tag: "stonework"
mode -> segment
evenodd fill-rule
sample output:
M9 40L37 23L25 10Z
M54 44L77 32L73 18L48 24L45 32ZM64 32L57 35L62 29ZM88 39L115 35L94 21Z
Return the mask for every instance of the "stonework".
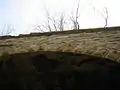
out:
M120 59L120 27L112 27L108 28L99 28L95 29L79 30L73 30L61 32L57 32L39 33L32 33L27 35L11 36L6 36L0 37L0 55L4 54L5 53L11 54L18 53L36 51L55 51L66 52L70 52L81 53L90 55L97 56L110 59L117 61L119 61Z

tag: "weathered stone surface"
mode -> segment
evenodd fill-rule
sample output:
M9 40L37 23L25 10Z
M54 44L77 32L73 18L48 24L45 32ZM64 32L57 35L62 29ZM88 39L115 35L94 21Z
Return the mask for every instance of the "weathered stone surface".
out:
M36 51L60 51L64 52L68 51L71 52L87 54L101 57L111 59L117 61L119 61L120 59L120 27L112 27L108 28L100 28L94 29L76 30L72 30L63 32L59 32L41 33L32 33L27 35L13 36L6 36L0 37L0 55L1 55L6 52L10 54L25 52Z

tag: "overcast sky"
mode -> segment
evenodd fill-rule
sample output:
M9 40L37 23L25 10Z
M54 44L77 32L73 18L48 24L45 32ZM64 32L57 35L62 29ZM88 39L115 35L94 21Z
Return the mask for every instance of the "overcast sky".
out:
M69 19L69 15L76 9L78 0L0 0L0 29L3 29L3 26L6 24L10 25L16 29L16 32L17 34L22 33L28 33L35 30L33 30L34 25L41 24L43 24L45 20L45 8L48 10L51 15L55 17L59 17L60 14L64 12L65 14L66 19ZM104 7L107 7L109 15L108 20L108 26L116 26L120 25L120 10L119 12L120 5L120 1L118 0L81 0L80 5L79 11L80 15L79 19L80 27L81 28L86 28L99 27L103 27L104 25L104 19L101 15L101 13L105 15L104 11ZM97 8L95 12L93 7Z

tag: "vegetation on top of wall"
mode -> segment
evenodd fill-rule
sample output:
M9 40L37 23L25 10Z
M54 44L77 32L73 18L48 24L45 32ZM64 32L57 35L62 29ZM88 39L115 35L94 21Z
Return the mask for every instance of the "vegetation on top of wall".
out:
M40 33L35 33L25 34L21 34L18 36L14 36L8 35L4 36L0 36L0 39L5 39L16 38L20 38L24 37L22 38L27 37L41 36L49 36L58 34L59 35L70 34L83 33L92 33L97 32L95 33L99 32L103 32L116 31L120 31L120 26L115 26L117 27L113 27L99 28L93 28L85 29L73 30L59 31L55 31Z

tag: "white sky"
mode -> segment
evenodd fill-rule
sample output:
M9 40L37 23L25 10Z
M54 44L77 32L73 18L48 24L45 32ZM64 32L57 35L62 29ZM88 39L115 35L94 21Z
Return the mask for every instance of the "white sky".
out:
M28 33L32 31L33 31L34 24L35 25L40 24L44 24L45 18L45 6L51 15L55 17L59 17L62 12L64 12L67 19L69 19L69 15L72 14L70 13L76 9L78 0L0 0L0 29L2 29L5 23L6 24L11 24L11 26L15 28L17 34L22 33ZM80 25L80 28L84 28L99 27L103 27L104 25L104 18L99 14L102 13L104 14L103 9L105 7L107 7L109 15L108 20L108 26L116 26L120 25L120 10L119 12L120 5L120 1L118 0L81 0L80 5L79 13L80 13L79 21ZM98 11L95 12L93 8L94 5ZM67 26L68 27L71 25Z

